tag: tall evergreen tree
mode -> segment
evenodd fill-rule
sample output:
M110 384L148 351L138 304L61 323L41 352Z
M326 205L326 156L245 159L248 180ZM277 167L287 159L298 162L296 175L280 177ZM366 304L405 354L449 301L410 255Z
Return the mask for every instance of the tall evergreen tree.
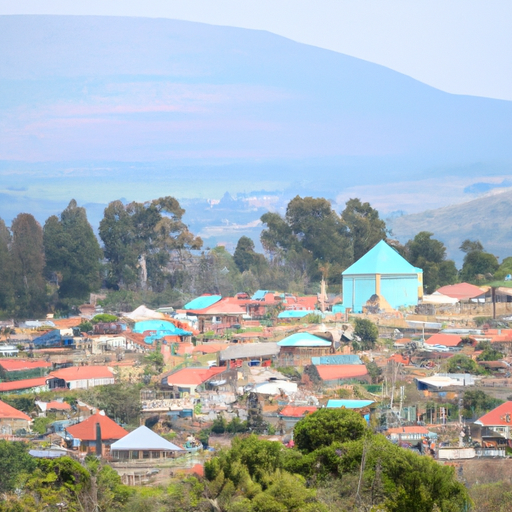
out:
M0 311L8 313L12 310L14 303L13 272L11 256L9 252L9 248L11 241L11 235L3 220L0 218Z
M51 279L53 274L59 282L59 297L85 299L92 292L98 289L101 283L100 278L100 269L102 253L98 242L88 221L85 208L77 206L77 202L73 199L65 210L61 213L60 220L55 216L50 217L46 222L44 228L44 242L46 257L46 275Z
M21 213L14 220L11 227L12 235L11 253L12 257L15 298L14 317L23 318L46 314L47 306L46 286L43 274L45 264L43 240L43 232L40 225L31 214Z

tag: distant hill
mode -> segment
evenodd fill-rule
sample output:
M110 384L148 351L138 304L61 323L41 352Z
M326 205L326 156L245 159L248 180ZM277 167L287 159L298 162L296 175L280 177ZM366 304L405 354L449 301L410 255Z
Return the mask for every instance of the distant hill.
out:
M491 194L460 204L391 219L387 223L396 238L404 242L414 237L418 232L429 231L434 233L434 237L442 241L446 245L450 258L455 259L460 266L464 254L460 252L459 247L464 239L481 240L485 250L501 258L512 256L512 189Z
M73 197L82 203L105 203L119 197L143 200L167 194L191 198L220 197L227 190L233 194L255 190L295 190L332 199L348 187L414 181L426 176L444 182L452 176L481 178L503 172L512 161L512 102L444 93L387 68L341 54L294 42L266 32L162 19L79 16L1 16L0 21L0 175L4 187L0 191L11 205L33 204L46 213Z

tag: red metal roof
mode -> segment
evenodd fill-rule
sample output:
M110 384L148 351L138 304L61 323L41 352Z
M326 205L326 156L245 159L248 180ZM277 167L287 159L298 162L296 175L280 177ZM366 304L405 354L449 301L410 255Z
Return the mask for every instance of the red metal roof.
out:
M178 386L183 385L199 385L216 375L223 372L228 368L225 367L214 367L210 368L184 368L173 374L167 376L167 384L171 386L176 385Z
M393 361L404 365L408 365L410 363L410 359L407 357L401 354L394 354L387 359L388 362Z
M0 400L0 419L21 419L31 421L31 418L27 415L4 402Z
M101 428L101 436L102 440L117 440L122 438L129 433L125 429L103 414L98 412L80 423L66 428L66 431L75 438L85 441L92 441L96 439L96 424L99 423Z
M462 341L462 337L455 335L450 334L436 333L426 340L425 339L425 343L429 345L443 345L447 347L457 347Z
M103 378L113 378L114 376L111 370L106 366L75 366L52 371L49 376L69 381Z
M468 283L461 283L457 284L444 286L438 289L437 292L444 295L460 300L467 300L478 297L485 294L483 290L476 286Z
M2 358L0 361L0 366L6 371L16 371L29 370L39 368L48 368L52 366L52 364L48 362L41 360L34 360L12 359Z
M287 405L280 413L280 416L293 417L301 417L306 414L315 412L318 408L314 406L297 406Z
M483 426L507 426L512 427L512 401L509 401L502 404L480 418L476 422L474 422Z
M190 313L200 315L241 315L246 314L245 301L230 297L222 299L215 303L210 306L200 310L187 310L187 313Z
M347 379L365 376L369 373L365 365L349 365L317 365L316 368L319 374L321 379L325 381L332 380Z
M70 410L71 408L70 404L66 402L52 401L47 403L46 410Z
M2 382L0 384L0 392L14 391L36 387L45 386L46 384L47 377L39 377L37 378L20 380L16 381Z

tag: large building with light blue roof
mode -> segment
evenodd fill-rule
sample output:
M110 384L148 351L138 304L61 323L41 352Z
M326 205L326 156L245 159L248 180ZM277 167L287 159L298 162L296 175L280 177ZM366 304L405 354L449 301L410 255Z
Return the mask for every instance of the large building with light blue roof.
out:
M407 262L399 253L384 241L380 241L377 245L342 273L343 281L343 310L350 308L351 312L359 313L363 312L363 307L370 298L374 295L384 298L393 309L417 305L419 300L423 295L423 271Z

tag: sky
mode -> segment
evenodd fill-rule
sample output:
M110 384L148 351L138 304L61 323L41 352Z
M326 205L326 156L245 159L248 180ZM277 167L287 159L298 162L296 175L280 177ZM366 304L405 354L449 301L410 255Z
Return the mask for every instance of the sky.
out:
M97 0L0 0L0 15L29 14L130 16L177 19L268 31L300 42L343 53L383 65L447 92L512 100L512 2L507 0L395 0Z

